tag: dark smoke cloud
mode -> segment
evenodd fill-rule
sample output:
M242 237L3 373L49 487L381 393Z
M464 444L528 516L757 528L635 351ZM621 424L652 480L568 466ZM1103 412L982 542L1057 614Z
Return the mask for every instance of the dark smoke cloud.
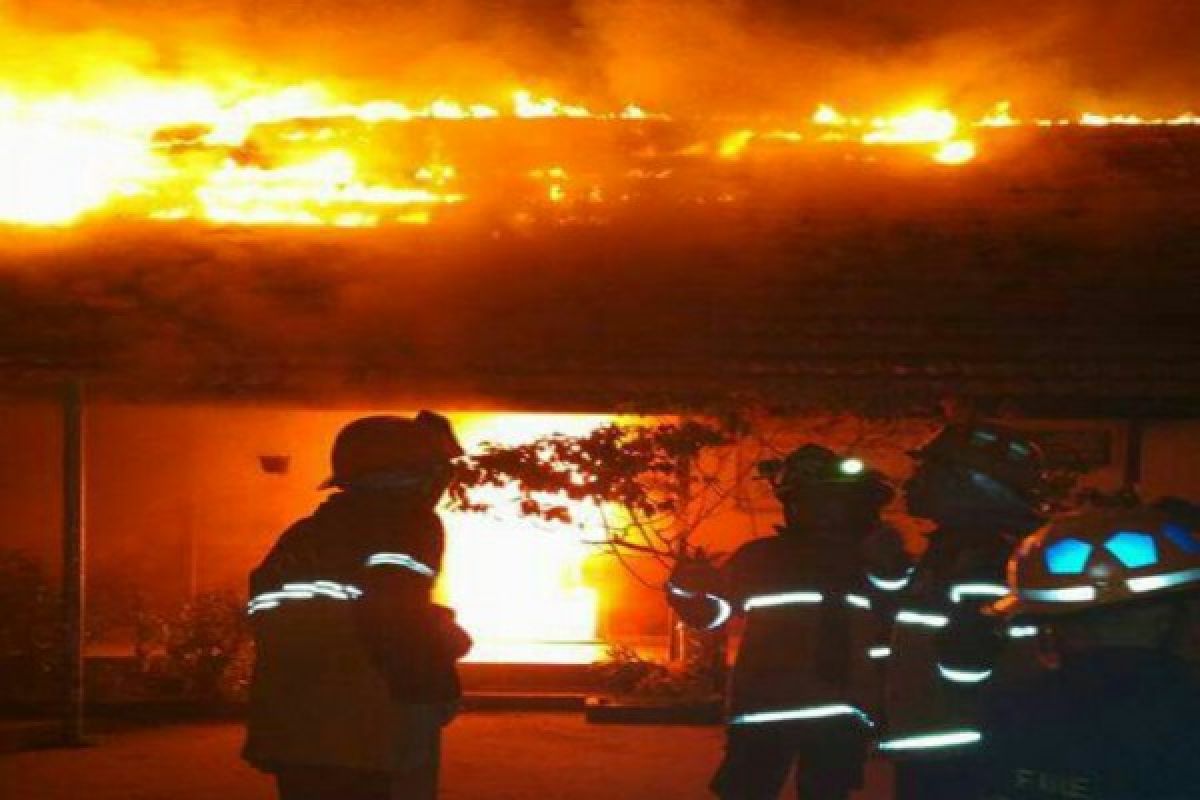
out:
M412 96L491 89L496 94L517 82L614 102L636 101L670 110L765 110L791 113L821 100L872 108L917 101L986 106L1005 97L1031 110L1068 113L1086 108L1170 113L1199 104L1200 64L1193 38L1200 27L1200 3L1184 0L714 0L380 0L66 0L17 0L6 5L9 32L0 38L0 68L54 83L94 75L97 59L70 66L70 54L106 53L110 63L99 70L119 77L122 69L176 74L202 70L268 78L344 80L365 92Z

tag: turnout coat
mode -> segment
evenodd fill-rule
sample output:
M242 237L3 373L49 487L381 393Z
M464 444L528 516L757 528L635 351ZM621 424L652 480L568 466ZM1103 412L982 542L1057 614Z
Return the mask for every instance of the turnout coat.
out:
M451 612L432 603L432 588L441 565L445 538L439 518L426 504L397 491L351 490L332 495L314 514L288 529L251 576L249 610L257 648L244 757L252 764L270 772L286 766L328 766L379 772L405 772L435 757L440 731L460 693L454 662L469 649L469 638L454 624Z

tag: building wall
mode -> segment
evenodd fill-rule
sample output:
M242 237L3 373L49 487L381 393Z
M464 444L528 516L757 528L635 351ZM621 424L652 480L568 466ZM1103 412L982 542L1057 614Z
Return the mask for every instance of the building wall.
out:
M56 563L61 522L61 504L60 500L61 426L58 408L46 405L7 405L0 408L0 547L19 549L34 554L49 567Z
M1145 424L1141 471L1141 485L1145 497L1152 498L1167 495L1174 495L1200 501L1200 421L1160 421Z
M195 592L213 589L242 591L247 576L282 531L296 519L310 512L325 496L316 487L328 475L328 450L338 430L348 421L367 412L319 412L252 408L98 406L87 409L87 498L89 601L92 629L103 637L128 635L126 631L109 629L112 620L128 619L130 610L140 603L152 610L172 610ZM30 552L53 573L60 558L60 411L55 406L6 407L0 419L0 547ZM666 628L665 612L658 594L642 587L612 558L596 557L584 564L585 580L604 589L601 606L601 633L627 635ZM501 441L505 434L477 414L458 414L453 419L462 433ZM268 474L259 463L262 455L287 455L290 464L286 474ZM601 418L561 418L569 431L606 419ZM640 610L650 597L656 606L648 625ZM511 565L496 564L495 576L504 576ZM554 535L531 527L530 538ZM521 581L520 575L507 575L507 581ZM507 427L529 425L525 419ZM481 591L501 591L496 584Z

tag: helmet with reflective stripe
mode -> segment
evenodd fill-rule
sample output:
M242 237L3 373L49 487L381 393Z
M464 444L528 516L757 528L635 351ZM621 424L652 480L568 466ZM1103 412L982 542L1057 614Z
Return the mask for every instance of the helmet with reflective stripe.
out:
M395 416L374 416L358 419L345 426L337 436L332 453L332 475L320 488L344 487L369 477L383 475L405 475L417 478L428 476L448 466L451 460L464 454L447 419L433 412L422 411L414 418Z
M946 426L930 441L911 455L919 460L939 460L955 464L982 474L1010 489L1026 501L1035 501L1044 489L1044 465L1041 450L1029 438L1014 430L988 423L966 425L954 423Z
M995 605L997 612L1036 615L1059 615L1110 605L1135 602L1169 592L1200 591L1200 541L1194 520L1173 511L1171 506L1140 506L1134 508L1097 510L1060 518L1025 539L1008 562L1008 580L1011 593Z

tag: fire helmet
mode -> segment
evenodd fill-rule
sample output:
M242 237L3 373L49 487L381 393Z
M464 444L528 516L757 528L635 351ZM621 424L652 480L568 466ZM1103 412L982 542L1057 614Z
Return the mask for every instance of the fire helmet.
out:
M1200 590L1200 538L1193 518L1174 513L1171 506L1165 504L1119 509L1101 509L1057 519L1023 540L1007 564L1010 594L993 606L997 612L1037 616L1066 614L1099 607L1140 601L1168 593Z
M911 455L919 461L948 463L990 478L1013 492L1024 502L1034 505L1045 487L1044 462L1041 450L1028 438L1017 431L993 424L949 424L930 441Z
M447 418L432 412L422 411L414 418L395 416L373 416L358 419L345 426L336 437L331 456L332 474L319 488L344 487L369 477L390 474L398 474L418 478L429 476L447 468L452 460L464 453Z
M822 487L829 488L836 486L861 489L866 492L868 503L883 506L892 498L893 490L881 473L872 469L860 458L841 456L828 448L815 444L805 444L783 458L759 462L758 467L759 476L769 481L776 496L785 505L803 490Z

